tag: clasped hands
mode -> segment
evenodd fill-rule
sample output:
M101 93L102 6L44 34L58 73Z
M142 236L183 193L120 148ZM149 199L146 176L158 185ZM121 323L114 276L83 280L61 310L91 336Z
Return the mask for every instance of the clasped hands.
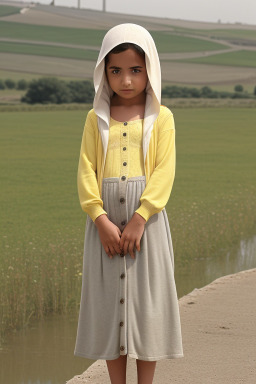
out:
M122 233L120 230L114 223L109 220L106 214L102 214L96 218L95 223L96 227L97 227L100 239L106 253L112 259L114 255L124 253L125 256L129 251L130 257L135 258L134 247L140 252L140 241L144 231L146 220L136 212L135 212L131 219L127 224Z

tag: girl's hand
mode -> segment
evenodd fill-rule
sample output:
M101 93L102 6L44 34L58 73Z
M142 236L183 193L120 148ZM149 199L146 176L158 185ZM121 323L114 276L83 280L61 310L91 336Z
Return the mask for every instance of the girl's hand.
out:
M140 251L140 241L144 231L145 223L146 225L146 220L136 212L135 212L131 219L127 224L123 230L119 245L121 249L123 249L125 255L126 255L128 250L132 258L135 258L134 247L136 246L137 250Z
M121 233L120 229L113 223L109 220L106 214L102 214L96 218L95 223L97 227L100 239L105 251L110 258L112 259L113 256L117 254L121 254L121 250L119 245L120 241Z

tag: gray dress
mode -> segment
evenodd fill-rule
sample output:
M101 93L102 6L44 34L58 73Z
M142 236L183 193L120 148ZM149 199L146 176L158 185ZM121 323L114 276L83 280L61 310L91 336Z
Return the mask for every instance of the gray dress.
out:
M152 361L183 357L182 341L179 310L174 275L174 259L171 235L167 214L165 208L160 212L153 215L146 223L140 244L141 248L139 253L135 248L135 259L130 258L129 252L126 256L116 255L111 259L106 254L99 237L97 228L91 218L87 215L85 234L83 268L83 278L80 310L75 351L75 355L95 360L99 359L112 360L126 354L130 357L147 361ZM146 184L146 176L136 176L123 180L117 177L103 178L102 193L103 207L108 214L108 218L122 230L140 204L139 200Z

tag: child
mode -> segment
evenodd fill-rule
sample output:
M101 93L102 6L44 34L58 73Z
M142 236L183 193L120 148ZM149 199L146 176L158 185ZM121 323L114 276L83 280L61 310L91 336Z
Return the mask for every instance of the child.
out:
M88 214L85 233L82 292L75 355L97 360L105 359L112 384L126 384L126 364L127 356L137 359L138 383L148 384L152 383L157 360L183 357L179 310L174 275L174 259L170 229L165 206L168 201L174 180L176 156L175 147L175 130L173 116L169 109L160 105L161 93L161 75L159 59L154 41L147 30L136 24L121 24L108 31L103 40L94 74L95 95L93 109L88 113L83 134L78 171L78 191L82 209Z

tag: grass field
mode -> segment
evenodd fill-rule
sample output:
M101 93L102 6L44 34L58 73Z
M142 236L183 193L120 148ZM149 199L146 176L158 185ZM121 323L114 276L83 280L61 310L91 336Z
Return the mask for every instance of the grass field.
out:
M13 6L0 5L0 17L6 16L19 13L20 12L20 8Z
M106 31L102 30L69 28L48 26L34 25L15 23L4 21L0 21L0 37L22 39L34 41L57 42L71 44L75 44L93 46L100 46ZM159 52L189 52L209 50L226 49L225 45L194 38L172 35L171 32L165 32L153 31L152 35L155 40Z
M87 110L63 111L11 112L2 112L4 124L1 124L1 154L2 158L1 177L1 204L2 208L1 221L2 236L0 260L0 311L1 337L9 329L14 329L26 325L31 318L39 318L50 312L62 312L77 311L80 299L83 243L85 216L79 205L76 183L76 177L82 132ZM232 108L190 109L173 108L176 125L177 165L175 182L167 208L173 239L176 264L176 275L190 268L190 262L196 257L212 257L218 254L218 250L236 243L239 239L255 230L256 194L255 142L256 136L255 125L256 113L255 108L247 109Z
M200 37L200 36L205 37L207 37L215 39L219 39L229 41L231 40L232 42L237 41L237 43L242 42L252 43L256 42L256 30L252 30L234 29L204 29L206 30L198 29L192 29L186 28L174 27L174 30L180 33L184 33L189 34Z
M23 54L44 56L55 57L69 58L74 59L87 60L91 60L96 61L98 56L98 51L87 49L82 49L66 47L60 47L43 45L37 44L15 43L4 42L0 42L0 52L5 52Z
M236 51L228 53L224 53L216 55L211 55L211 56L195 58L180 60L178 61L203 64L222 65L226 66L249 67L256 67L256 51L240 50L242 51Z
M29 73L15 71L1 70L0 68L0 79L5 79L10 78L14 80L14 81L18 81L22 79L28 80L28 81L42 77L37 74ZM77 79L78 80L84 80L84 78L80 77L75 78L75 77L58 76L59 79L62 79L68 81ZM0 90L0 95L2 91L3 90ZM7 90L4 90L4 92L7 92Z
M175 25L175 20L162 19L131 16L97 12L90 10L79 10L46 6L42 9L36 5L29 12L24 15L11 16L9 21L0 18L0 38L5 39L11 39L19 41L0 41L0 70L11 72L10 78L17 78L17 72L24 73L24 78L31 75L51 75L69 78L76 74L76 78L91 79L93 70L92 65L96 61L99 48L103 37L107 29L119 22L128 22L144 23L151 32L160 55L163 54L162 66L163 80L169 84L191 84L192 82L198 86L206 85L217 86L224 91L228 87L233 87L238 83L243 85L245 89L249 87L253 88L256 78L254 70L255 66L255 51L250 49L256 45L256 30L244 29L238 25L232 29L209 23L202 30L199 25L193 29L191 23L180 20L180 26ZM230 43L239 44L246 48L238 52L220 53L225 49L230 46ZM11 8L18 13L18 8L0 6L0 17L8 13ZM179 56L195 53L202 57L185 59ZM176 62L170 59L164 59L171 53L176 54L175 58L183 61ZM206 51L213 51L213 56L204 57ZM44 22L48 25L40 25Z

